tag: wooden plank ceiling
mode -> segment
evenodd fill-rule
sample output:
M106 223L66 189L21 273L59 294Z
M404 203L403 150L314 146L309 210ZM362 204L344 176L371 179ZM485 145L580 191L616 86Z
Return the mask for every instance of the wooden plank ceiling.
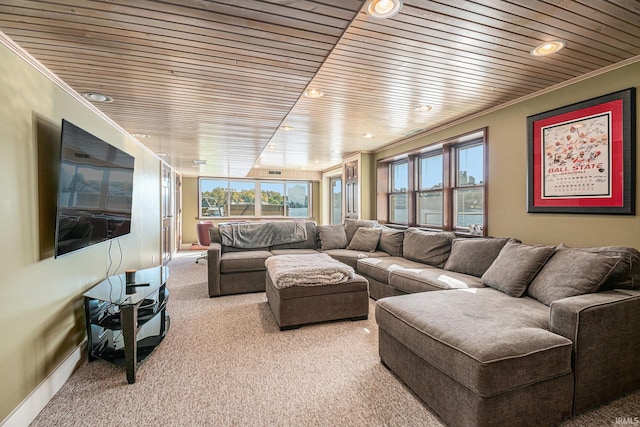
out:
M113 102L94 104L129 132L151 135L140 141L156 153L165 153L167 163L186 176L244 176L254 167L287 170L323 170L341 163L343 158L353 152L374 150L407 137L500 105L585 74L640 55L640 2L625 0L514 0L452 1L405 0L401 13L385 21L369 17L363 10L364 0L245 0L223 1L191 0L47 0L2 0L0 7L0 29L79 93L98 92L113 97ZM566 40L567 47L551 57L541 58L528 54L533 46L554 39ZM305 88L319 88L326 94L317 100L302 96ZM428 112L414 111L421 105L432 107ZM207 164L194 167L193 160L207 160Z

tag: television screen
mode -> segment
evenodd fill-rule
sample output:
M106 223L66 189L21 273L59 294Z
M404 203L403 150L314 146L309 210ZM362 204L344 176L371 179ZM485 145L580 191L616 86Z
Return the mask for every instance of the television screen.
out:
M134 157L63 119L62 124L57 205L56 240L56 257L130 232L134 165Z

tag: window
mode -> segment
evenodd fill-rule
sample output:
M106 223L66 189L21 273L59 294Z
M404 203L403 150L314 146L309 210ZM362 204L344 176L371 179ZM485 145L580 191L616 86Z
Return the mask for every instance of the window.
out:
M331 224L340 224L343 222L342 217L342 178L333 178L330 180L331 194L331 204L330 208L331 216Z
M285 216L285 186L284 182L265 182L261 184L261 201L262 215L269 216Z
M200 218L223 217L287 217L308 218L311 214L309 199L311 186L310 181L281 181L231 180L215 178L199 178Z
M389 198L390 214L390 222L404 224L408 223L408 209L409 175L409 165L408 161L402 161L400 162L392 163L390 168L391 182Z
M287 205L287 216L292 217L304 218L310 216L309 207L309 184L293 183L290 182L286 183Z
M484 149L482 143L477 143L472 145L464 146L455 149L456 155L456 164L455 171L456 181L453 189L454 209L454 228L470 228L471 225L483 225L484 211L483 205L484 197Z
M443 205L443 171L443 156L441 152L428 155L419 158L419 177L417 209L418 209L417 223L439 227L443 227L443 218L444 214Z
M384 179L386 170L387 182L379 182L379 186L388 188L386 201L379 205L379 217L391 223L434 229L449 230L471 233L484 233L486 222L485 189L485 152L486 142L484 129L447 141L433 148L427 147L405 154L400 161L397 155L392 160L379 162L379 180ZM380 216L380 209L386 210L386 219L384 212Z

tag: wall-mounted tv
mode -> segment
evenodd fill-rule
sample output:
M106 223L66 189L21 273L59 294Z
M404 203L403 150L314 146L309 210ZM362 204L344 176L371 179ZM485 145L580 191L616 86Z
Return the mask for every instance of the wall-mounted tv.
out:
M134 157L63 119L62 124L57 202L57 214L55 244L55 257L130 233L133 187L134 165Z

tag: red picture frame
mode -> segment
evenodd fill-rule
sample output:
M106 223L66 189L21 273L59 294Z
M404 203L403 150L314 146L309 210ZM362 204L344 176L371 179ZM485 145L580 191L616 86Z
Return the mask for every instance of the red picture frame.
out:
M527 117L528 149L528 212L537 213L635 214L635 89L631 88Z

